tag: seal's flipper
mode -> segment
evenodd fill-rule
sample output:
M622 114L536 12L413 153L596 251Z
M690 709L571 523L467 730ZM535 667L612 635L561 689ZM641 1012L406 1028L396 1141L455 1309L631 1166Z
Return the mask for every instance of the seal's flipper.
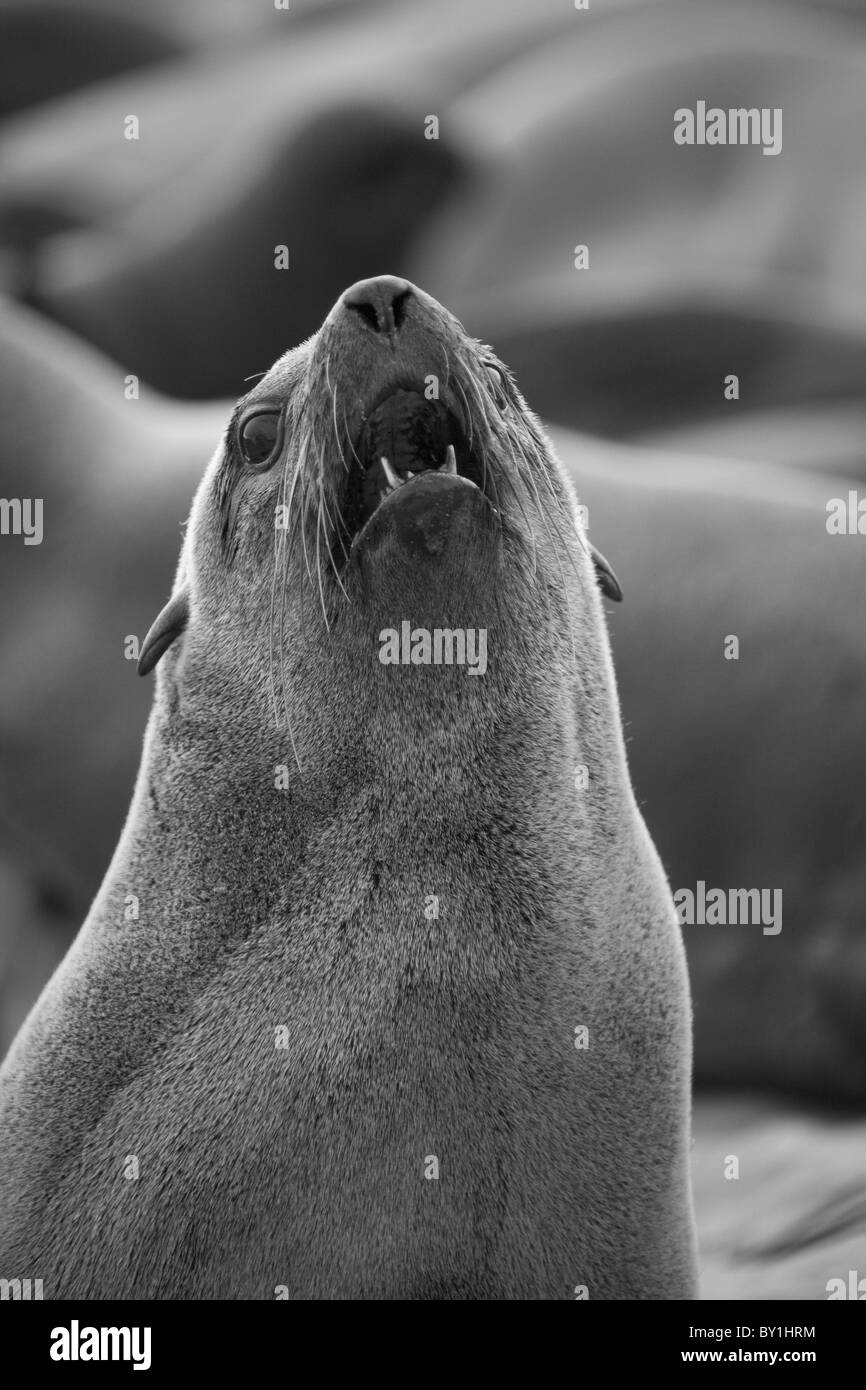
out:
M590 553L593 560L600 588L605 596L614 601L621 602L623 598L623 591L614 571L603 555L590 542Z
M160 658L186 627L189 619L189 589L185 585L168 603L159 614L145 637L138 662L138 673L142 676L147 675L156 665Z

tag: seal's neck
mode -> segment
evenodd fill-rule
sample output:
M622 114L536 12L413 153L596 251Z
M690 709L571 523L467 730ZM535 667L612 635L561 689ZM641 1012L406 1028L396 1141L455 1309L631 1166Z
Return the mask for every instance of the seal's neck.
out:
M336 881L357 885L358 894L376 895L388 881L399 899L410 903L434 890L437 880L455 883L455 863L465 899L483 882L486 902L492 905L505 884L511 904L542 880L573 885L576 865L599 867L623 850L621 828L634 822L621 814L623 798L631 798L618 724L611 721L612 692L574 690L569 672L553 669L521 689L503 682L475 680L465 672L446 674L451 686L430 681L427 699L408 707L397 699L359 697L348 719L346 701L322 696L320 707L297 740L300 770L288 731L225 721L208 725L158 703L151 720L132 813L100 899L115 916L122 910L119 896L146 894L157 881L169 894L169 913L180 923L204 913L227 927L278 911L303 912L326 899Z

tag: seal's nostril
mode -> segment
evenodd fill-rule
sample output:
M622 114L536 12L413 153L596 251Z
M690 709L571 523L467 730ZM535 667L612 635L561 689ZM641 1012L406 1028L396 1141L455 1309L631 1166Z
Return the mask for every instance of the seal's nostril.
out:
M342 297L344 306L358 314L368 327L380 334L390 337L399 332L405 322L408 304L413 294L412 286L406 281L392 276L381 276L358 282L345 291Z
M412 296L412 290L406 289L392 300L391 310L394 324L394 328L399 331L405 320L407 305L409 300Z
M380 331L379 313L378 309L371 303L362 301L348 306L359 314L364 321L376 332Z

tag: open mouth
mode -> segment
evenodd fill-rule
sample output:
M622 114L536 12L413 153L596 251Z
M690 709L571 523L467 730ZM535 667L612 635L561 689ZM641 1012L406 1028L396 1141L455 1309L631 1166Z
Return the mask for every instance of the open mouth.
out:
M459 475L484 491L484 470L458 418L439 401L427 399L420 390L400 388L390 393L370 412L353 447L343 515L349 544L354 543L369 521L386 499L421 475L437 472L447 476Z

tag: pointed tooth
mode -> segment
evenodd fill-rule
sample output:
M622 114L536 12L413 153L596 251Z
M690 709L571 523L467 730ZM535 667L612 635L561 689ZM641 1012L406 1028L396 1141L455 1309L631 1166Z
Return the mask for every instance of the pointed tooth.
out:
M447 446L444 462L437 471L451 475L457 475L456 454L453 444Z
M414 478L416 475L414 472L407 470L405 477L406 482L407 481Z
M392 491L401 486L403 481L396 473L389 461L385 456L381 456L380 460L388 485L388 491Z

